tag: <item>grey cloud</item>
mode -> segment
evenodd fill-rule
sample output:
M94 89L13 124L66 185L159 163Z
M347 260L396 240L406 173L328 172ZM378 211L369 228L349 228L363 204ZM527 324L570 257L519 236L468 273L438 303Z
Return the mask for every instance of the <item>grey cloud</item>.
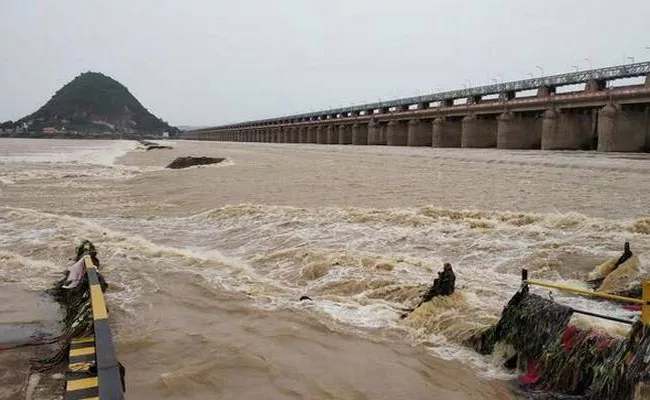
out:
M208 125L294 113L429 92L436 88L453 89L470 82L476 86L497 79L523 79L527 73L538 73L535 66L542 65L546 73L565 72L573 66L621 64L628 55L640 60L650 58L647 17L650 13L650 1L634 1L472 1L459 2L422 0L401 1L371 0L330 1L288 0L283 1L245 0L236 1L90 0L1 0L0 13L0 120L16 119L36 110L60 87L81 72L89 70L106 73L126 85L148 109L173 124Z

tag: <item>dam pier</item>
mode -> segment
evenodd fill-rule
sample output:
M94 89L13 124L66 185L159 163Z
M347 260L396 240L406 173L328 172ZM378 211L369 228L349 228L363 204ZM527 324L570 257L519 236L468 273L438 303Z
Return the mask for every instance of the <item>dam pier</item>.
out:
M594 150L606 152L650 152L650 62L638 63L562 74L437 93L426 95L254 121L250 121L189 131L183 134L184 139L246 142L411 146L517 149L568 150ZM612 86L610 82L627 78L641 78L641 83L624 86ZM560 92L558 88L570 86L581 85L579 90Z

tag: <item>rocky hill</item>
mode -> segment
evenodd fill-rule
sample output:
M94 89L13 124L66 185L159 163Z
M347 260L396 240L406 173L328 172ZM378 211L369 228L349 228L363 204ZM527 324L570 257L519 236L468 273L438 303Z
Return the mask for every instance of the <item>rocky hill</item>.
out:
M74 133L81 134L161 134L166 131L171 135L178 134L178 130L152 114L131 94L127 88L115 80L100 73L87 72L80 75L57 91L53 97L42 107L34 113L16 122L8 122L1 125L7 130L33 132L53 135Z

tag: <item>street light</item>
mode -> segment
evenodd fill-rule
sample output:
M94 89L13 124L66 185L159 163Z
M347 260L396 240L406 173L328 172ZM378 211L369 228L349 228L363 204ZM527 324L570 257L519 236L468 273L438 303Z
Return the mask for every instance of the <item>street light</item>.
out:
M540 76L543 77L544 75L544 69L539 65L536 66L536 67L540 72Z
M629 60L633 63L635 63L635 58L631 56L627 57L627 60Z
M579 67L576 65L571 65L572 68L575 68L576 73L577 72L579 71Z
M590 69L593 69L593 65L590 58L583 58L585 59L583 60L587 62Z

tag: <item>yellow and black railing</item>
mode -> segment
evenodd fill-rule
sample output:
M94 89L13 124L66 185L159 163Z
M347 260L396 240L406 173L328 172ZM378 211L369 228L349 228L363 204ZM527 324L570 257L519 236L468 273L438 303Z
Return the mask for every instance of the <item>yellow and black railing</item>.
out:
M575 288L563 285L554 284L528 279L528 269L522 269L522 283L529 285L549 288L593 298L610 300L624 303L641 305L641 313L640 320L645 325L650 324L650 280L646 280L642 282L642 294L641 298L635 298ZM633 321L623 319L590 312L587 311L572 309L576 313L587 315L632 325Z
M86 254L84 259L89 288L93 322L93 336L73 338L70 343L69 360L69 365L66 377L66 392L63 400L89 400L93 399L104 400L123 400L124 381L123 377L124 371L117 359L111 331L108 321L108 313L96 266L94 265L91 256Z

